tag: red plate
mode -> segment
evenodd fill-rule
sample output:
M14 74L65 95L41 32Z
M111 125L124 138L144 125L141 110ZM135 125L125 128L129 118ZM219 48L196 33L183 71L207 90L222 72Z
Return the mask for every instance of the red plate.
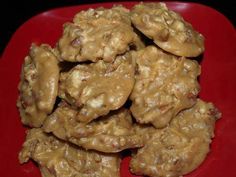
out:
M167 2L169 8L182 14L184 18L188 21L199 31L204 35L206 39L205 44L206 48L201 65L202 65L202 73L200 78L201 88L201 92L200 97L207 101L211 101L219 108L223 115L216 125L215 137L211 147L211 151L202 165L197 170L186 176L197 177L223 177L221 176L231 177L236 176L236 155L235 151L236 147L236 96L235 92L236 88L236 36L235 29L225 17L214 9L199 4L193 3ZM16 106L16 101L18 93L17 86L19 81L22 62L27 53L31 43L48 43L54 46L62 31L62 24L67 21L71 21L75 13L83 9L94 8L100 6L111 7L114 3L102 3L98 4L75 6L56 9L42 13L32 18L21 26L12 37L4 52L0 61L0 78L1 82L0 97L0 133L2 145L0 147L0 175L6 177L40 177L39 171L32 162L22 166L18 162L18 153L24 140L25 134L25 129L21 124L19 115ZM121 172L121 177L132 177L128 170L128 166L129 156L122 161ZM135 4L135 2L124 2L123 4L129 8Z

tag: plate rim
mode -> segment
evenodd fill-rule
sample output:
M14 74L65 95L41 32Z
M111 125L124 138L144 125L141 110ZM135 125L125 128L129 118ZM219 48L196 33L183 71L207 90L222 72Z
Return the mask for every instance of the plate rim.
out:
M31 17L21 24L19 26L11 36L7 43L3 49L3 51L0 56L0 63L1 65L1 61L4 59L8 49L8 47L15 35L26 25L32 21L40 16L42 16L46 13L53 13L54 11L58 11L66 9L74 8L79 7L86 7L90 5L93 6L101 6L105 4L109 5L113 4L123 4L134 3L138 3L141 1L137 1L131 0L133 1L119 1L103 2L93 3L74 5L68 6L64 6L52 8L49 9L36 14ZM236 39L236 31L233 25L233 24L224 14L212 7L207 5L195 2L174 1L173 1L159 1L168 4L191 4L203 7L204 8L209 9L213 12L219 14L217 15L223 16L223 17L230 27L234 32L234 36ZM160 2L158 1L144 1L146 0L142 1L145 3L146 2Z

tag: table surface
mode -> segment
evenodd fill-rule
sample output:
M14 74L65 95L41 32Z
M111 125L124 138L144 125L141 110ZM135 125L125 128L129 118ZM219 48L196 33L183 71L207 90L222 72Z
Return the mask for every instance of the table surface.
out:
M68 6L100 2L110 2L107 0L42 0L21 0L17 1L9 0L3 3L1 0L2 5L0 5L2 11L6 16L3 15L3 20L1 30L0 53L2 53L10 38L17 28L30 18L37 14L50 9L64 6ZM207 5L217 10L223 14L231 21L234 26L236 25L236 13L234 10L236 6L236 1L232 0L227 2L228 1L212 0L192 0L191 2L195 2ZM111 2L119 2L119 0L115 0ZM184 2L190 2L186 0L185 0L181 0Z

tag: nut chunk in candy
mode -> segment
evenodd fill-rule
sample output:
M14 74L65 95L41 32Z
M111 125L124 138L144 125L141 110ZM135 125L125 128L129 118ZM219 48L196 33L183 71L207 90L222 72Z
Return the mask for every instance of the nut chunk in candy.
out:
M176 55L180 56L191 57L195 57L201 54L204 50L204 37L199 33L195 31L191 25L187 22L178 14L168 9L164 3L140 3L133 7L131 14L131 19L133 24L144 34L148 37L154 40L157 45L164 50Z
M113 63L107 63L101 60L96 63L86 64L80 64L71 69L69 72L62 73L60 77L59 92L59 96L64 99L72 105L79 108L79 112L77 118L82 122L89 122L94 119L100 116L108 114L110 110L115 110L121 107L125 103L133 88L134 82L134 66L130 52L122 56L118 56Z
M78 148L72 146L55 138L54 136L46 134L40 129L30 129L27 134L26 140L23 145L23 147L19 155L19 159L21 163L26 163L29 159L33 159L38 164L42 174L42 176L47 177L119 177L120 158L118 154L104 154L97 152L92 151L88 151Z
M153 124L157 128L161 128L166 126L174 116L175 116L182 110L190 107L194 105L199 91L199 86L197 78L200 73L200 67L196 61L186 59L182 57L178 58L173 55L166 54L160 50L153 46L150 46L137 52L132 56L136 59L137 65L136 82L133 90L130 97L132 101L131 111L136 120L140 123L149 123Z
M19 86L20 95L18 100L17 105L19 109L21 118L23 124L28 125L32 127L40 127L47 116L52 111L55 101L57 94L58 89L59 71L58 62L56 56L54 55L50 46L46 45L37 46L33 44L30 49L29 55L25 59L21 74L21 80Z
M211 142L211 139L214 135L214 127L216 119L220 118L220 114L216 108L210 103L206 103L200 100L198 100L196 104L191 108L183 111L176 116L171 123L169 127L156 131L151 139L147 141L144 147L138 150L137 154L132 157L130 164L131 172L140 175L147 175L151 177L161 177L165 176L178 177L188 173L194 170L202 163L206 156L209 151L209 146Z
M60 39L58 43L58 48L60 52L62 60L71 61L84 61L88 60L94 62L102 59L105 61L110 62L114 60L116 56L124 53L129 50L129 46L134 44L137 37L133 30L131 26L131 22L129 16L129 10L121 6L116 6L110 9L101 8L95 9L90 9L86 11L82 11L74 17L74 23L66 23L64 26L64 30L63 35Z
M131 116L128 110L122 109L115 111L111 113L106 116L100 118L87 124L76 121L76 117L78 112L70 107L66 103L61 103L54 113L49 116L49 117L45 122L43 128L45 132L52 132L56 136L61 139L66 140L79 146L81 146L86 149L92 149L103 152L118 152L128 148L132 148L139 147L143 146L143 142L142 135L137 135L133 127L132 120Z

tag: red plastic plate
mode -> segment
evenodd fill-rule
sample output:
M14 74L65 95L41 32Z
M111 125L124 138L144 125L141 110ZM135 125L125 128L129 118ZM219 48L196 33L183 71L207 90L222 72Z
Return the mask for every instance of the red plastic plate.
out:
M236 176L236 155L235 151L236 147L236 86L236 33L234 28L224 16L215 10L206 6L194 3L167 2L167 6L171 9L178 12L198 30L205 36L205 52L201 63L202 69L202 73L200 78L201 90L200 97L207 101L212 101L220 110L223 116L216 124L215 137L211 146L211 151L202 165L197 170L186 176L191 177L223 177L221 176L231 177ZM67 21L70 21L75 14L82 9L95 8L99 6L112 7L113 3L99 3L101 4L85 5L55 9L40 14L30 19L19 28L12 37L4 52L0 61L0 79L1 83L0 94L0 137L1 141L0 152L0 175L6 177L40 177L40 172L32 162L25 165L20 165L18 161L18 154L25 137L25 128L21 125L19 114L15 105L18 94L17 87L19 81L22 62L27 53L31 43L48 43L54 46L62 31L62 24ZM132 177L128 170L129 156L122 161L121 172L121 177ZM135 4L135 2L123 2L122 4L129 8Z

